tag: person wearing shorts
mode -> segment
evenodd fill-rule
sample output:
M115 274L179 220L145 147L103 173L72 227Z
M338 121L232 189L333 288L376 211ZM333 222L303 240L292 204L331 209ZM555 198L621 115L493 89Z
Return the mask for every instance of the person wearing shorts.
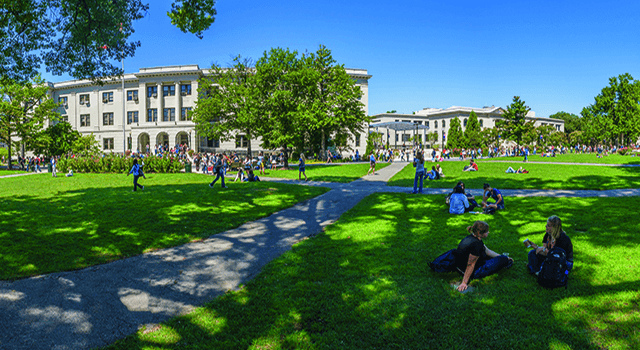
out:
M301 180L301 175L304 175L305 177L305 181L308 181L305 170L305 159L306 159L303 153L300 154L299 163L299 180Z
M375 175L376 158L375 157L373 151L370 154L370 168L367 174L368 176L370 173Z

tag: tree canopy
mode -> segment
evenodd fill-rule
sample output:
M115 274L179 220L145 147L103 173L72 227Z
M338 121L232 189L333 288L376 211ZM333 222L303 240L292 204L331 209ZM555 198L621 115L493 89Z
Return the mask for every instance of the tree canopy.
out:
M549 118L559 119L564 120L565 124L564 125L564 132L568 135L576 131L582 130L582 119L578 116L574 114L562 111L561 111L549 116Z
M451 119L449 131L447 136L447 140L446 147L449 149L463 148L465 144L464 136L462 130L461 124L459 118L455 117Z
M483 139L482 139L480 126L477 115L474 111L471 111L468 119L466 128L464 132L465 147L476 149L484 145Z
M502 115L503 119L498 120L495 127L499 128L502 138L514 141L519 145L522 144L523 135L534 128L534 121L526 121L526 115L530 110L529 106L525 106L525 101L521 100L519 96L514 96L512 104L508 106L504 114Z
M89 78L98 81L103 78L122 74L122 70L111 62L127 57L133 57L136 49L141 45L139 41L129 41L130 36L134 33L134 22L144 17L149 7L140 0L8 0L0 2L0 80L28 81L37 75L41 65L56 76L66 73L77 79ZM174 0L168 15L174 25L184 32L190 32L202 39L202 32L213 23L215 13L215 0Z

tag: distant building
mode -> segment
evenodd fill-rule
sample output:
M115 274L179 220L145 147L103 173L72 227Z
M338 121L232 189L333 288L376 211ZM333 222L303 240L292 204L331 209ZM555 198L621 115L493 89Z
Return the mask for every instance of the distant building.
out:
M185 143L191 148L197 151L212 152L222 150L229 151L246 152L247 142L243 134L237 133L235 140L224 142L199 135L195 132L195 125L191 119L190 113L195 108L197 97L198 79L211 75L209 69L200 69L198 65L187 65L150 68L142 68L136 73L125 74L125 93L123 98L122 79L111 80L102 86L93 84L90 80L75 80L49 84L53 99L63 104L59 111L64 120L68 121L74 129L85 135L93 133L105 152L123 152L125 137L126 148L136 152L145 152L147 147L152 151L156 145L167 145L171 147ZM347 72L362 90L363 95L360 100L364 105L364 111L368 114L368 81L371 77L365 69L352 69L346 68ZM366 133L361 137L356 137L355 147L363 152L366 145ZM252 151L261 151L259 140L252 140ZM123 102L125 109L123 118Z
M418 139L429 148L432 146L427 140L426 133L437 132L437 137L435 143L440 147L446 146L446 135L448 135L451 119L456 117L460 119L463 132L466 128L469 116L472 110L476 113L481 128L490 128L495 127L496 120L503 119L502 114L506 111L503 108L494 106L478 108L454 106L445 109L433 108L425 108L410 114L386 113L379 114L372 116L372 123L397 122L409 122L429 127L429 130L423 130L418 133ZM416 132L395 132L392 130L377 130L387 136L383 136L383 142L389 141L389 145L394 146L402 146L403 143L410 146L409 138ZM527 120L533 120L536 127L542 125L552 125L559 131L564 132L564 120L551 118L542 118L536 117L534 111L530 111L527 115Z

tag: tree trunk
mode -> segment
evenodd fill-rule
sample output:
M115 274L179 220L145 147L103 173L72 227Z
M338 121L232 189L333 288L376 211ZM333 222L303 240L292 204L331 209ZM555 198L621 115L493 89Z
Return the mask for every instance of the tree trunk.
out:
M245 134L248 140L247 154L249 157L253 157L252 156L251 137L248 135L251 135L247 132L245 132Z
M11 143L11 138L9 134L8 139L8 166L7 170L12 170L12 157L11 159L12 154Z
M324 130L322 130L321 135L322 139L321 142L322 148L321 153L321 157L323 161L326 161L327 159L325 139L325 135Z
M282 149L284 161L284 164L283 169L288 169L289 165L288 161L289 157L288 152L286 145L283 145Z

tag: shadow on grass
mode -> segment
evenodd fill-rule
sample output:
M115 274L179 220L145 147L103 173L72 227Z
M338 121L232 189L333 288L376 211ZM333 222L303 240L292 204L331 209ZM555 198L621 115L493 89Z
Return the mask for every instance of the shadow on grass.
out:
M0 198L0 258L0 279L19 278L37 274L82 268L140 254L152 250L175 246L216 234L268 215L325 192L329 189L266 183L247 183L234 185L228 190L222 190L218 185L213 189L203 184L159 184L134 193L129 186L84 188L58 191L51 197L40 197L36 195L20 195Z
M148 333L141 332L113 345L114 349L143 349L152 346L162 350L204 346L219 348L329 348L352 349L377 348L439 348L562 349L637 348L640 344L636 330L639 325L638 292L640 282L629 276L615 278L620 266L604 270L608 257L591 253L593 247L618 254L631 246L637 251L637 222L623 227L624 209L628 203L607 199L513 198L512 209L493 216L454 216L443 213L442 196L411 196L403 194L376 194L368 197L320 235L297 245L289 252L267 265L263 271L239 291L227 293L189 315L174 319ZM475 291L465 296L454 291L450 284L461 279L457 274L434 274L426 264L441 253L455 246L466 234L465 227L478 218L488 221L492 232L485 244L496 251L510 251L516 262L513 268L473 283ZM553 214L559 214L565 223L565 229L573 240L576 252L576 263L568 290L543 290L525 271L527 253L520 243L525 236L537 242L541 240L546 218ZM607 206L611 211L600 214Z

